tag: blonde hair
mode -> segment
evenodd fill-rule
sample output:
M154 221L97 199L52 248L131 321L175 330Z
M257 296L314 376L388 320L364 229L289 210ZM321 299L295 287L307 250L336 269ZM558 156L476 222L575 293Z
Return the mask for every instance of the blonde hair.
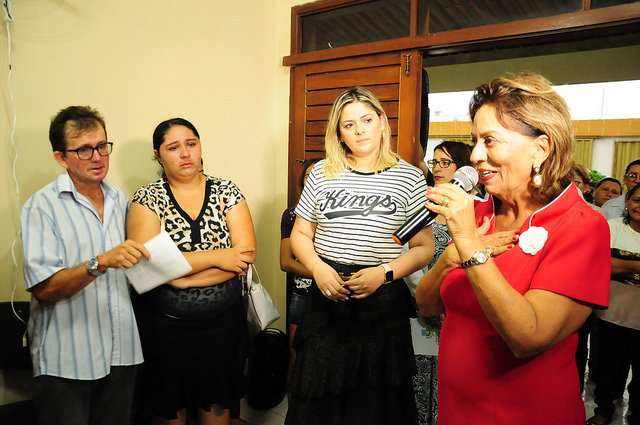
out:
M380 118L386 115L378 99L367 89L363 87L352 87L340 94L334 102L327 123L325 138L326 159L323 166L323 172L328 179L335 179L348 168L348 160L352 153L345 143L340 142L340 131L339 127L341 114L346 105L356 102L364 103L378 114ZM391 130L387 119L385 119L382 128L381 144L374 171L379 172L397 164L399 160L397 154L391 149Z
M549 155L540 166L540 173L542 177L542 185L536 188L530 181L530 188L533 198L545 204L553 200L570 184L572 179L571 172L575 148L574 133L575 129L565 101L552 87L548 80L538 74L520 74L494 79L488 84L484 84L476 89L469 105L470 114L472 122L480 107L489 104L494 107L497 120L505 127L531 137L546 135L550 142Z

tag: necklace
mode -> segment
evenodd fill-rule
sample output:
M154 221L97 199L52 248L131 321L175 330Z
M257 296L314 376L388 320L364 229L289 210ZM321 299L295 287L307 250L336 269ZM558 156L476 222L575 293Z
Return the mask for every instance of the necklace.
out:
M629 225L633 237L640 246L640 240L637 235L639 232L634 229L632 225L633 222L630 222Z

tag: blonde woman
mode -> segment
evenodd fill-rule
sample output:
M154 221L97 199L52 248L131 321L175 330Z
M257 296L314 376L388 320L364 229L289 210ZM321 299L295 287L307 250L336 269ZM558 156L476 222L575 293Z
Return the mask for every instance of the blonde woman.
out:
M401 246L394 243L392 235L424 202L425 179L422 171L402 160L392 151L388 120L378 99L366 88L356 87L344 91L334 102L327 125L325 144L326 159L316 164L310 174L295 212L297 216L291 235L291 246L296 257L312 274L314 279L305 310L294 341L297 358L290 382L291 399L285 424L365 424L404 425L417 423L411 380L415 367L408 317L415 314L410 292L401 278L427 265L433 254L433 236L430 228L425 228L410 241L410 249L401 256Z

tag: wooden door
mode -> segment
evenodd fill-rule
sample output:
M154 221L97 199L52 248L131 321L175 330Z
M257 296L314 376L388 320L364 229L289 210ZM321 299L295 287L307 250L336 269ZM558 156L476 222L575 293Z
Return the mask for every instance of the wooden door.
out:
M289 148L288 205L292 206L296 204L300 193L297 183L302 170L302 163L309 158L324 157L324 136L326 122L333 102L344 89L355 85L365 86L375 94L381 102L387 115L392 132L392 144L401 157L410 163L417 164L419 153L419 143L422 55L417 51L408 51L365 56L294 66L291 70Z

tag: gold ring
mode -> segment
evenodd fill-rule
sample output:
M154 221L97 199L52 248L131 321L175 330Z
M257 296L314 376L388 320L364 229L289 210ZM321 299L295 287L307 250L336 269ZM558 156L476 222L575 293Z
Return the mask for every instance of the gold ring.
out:
M444 207L448 207L450 202L450 200L446 197L445 196L442 202L442 204Z

